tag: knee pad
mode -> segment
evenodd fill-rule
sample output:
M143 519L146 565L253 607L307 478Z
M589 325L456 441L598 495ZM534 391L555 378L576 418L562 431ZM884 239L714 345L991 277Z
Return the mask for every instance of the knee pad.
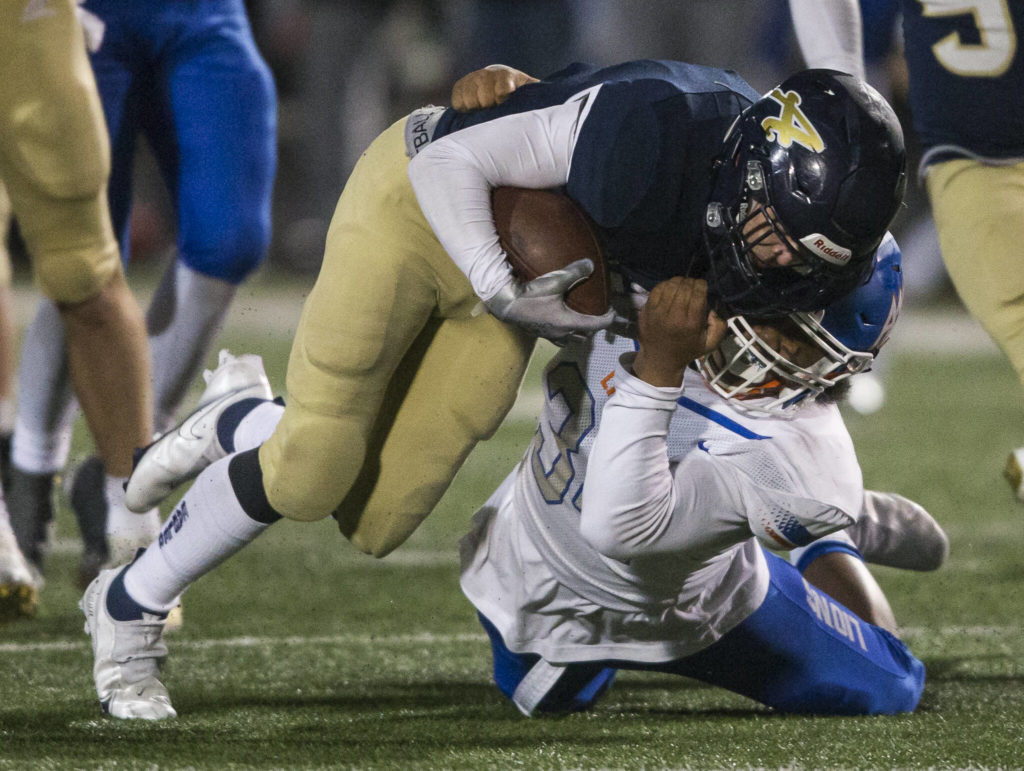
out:
M269 212L254 210L221 216L216 222L197 223L181 236L179 246L182 261L191 269L204 275L234 284L240 283L261 264L267 252L270 239L270 223Z
M117 274L122 272L118 246L113 234L103 186L99 185L93 193L82 197L60 196L54 197L40 193L38 189L22 183L20 199L14 197L14 186L11 197L20 207L17 212L20 229L31 259L36 282L47 297L60 304L75 304L91 298Z
M319 521L330 515L336 505L310 486L305 484L303 480L289 474L282 474L278 463L274 461L274 448L269 440L255 450L248 451L258 455L261 474L261 491L270 507L282 517L296 521L305 522Z
M361 552L378 559L385 557L406 541L411 534L425 518L427 514L395 514L393 518L388 516L377 515L363 516L357 519L354 525L336 512L334 516L338 519L340 532Z
M38 248L28 240L35 280L42 293L59 305L71 305L83 302L96 296L116 275L123 274L118 247L111 236L77 247L51 248L48 236L43 238L43 248Z

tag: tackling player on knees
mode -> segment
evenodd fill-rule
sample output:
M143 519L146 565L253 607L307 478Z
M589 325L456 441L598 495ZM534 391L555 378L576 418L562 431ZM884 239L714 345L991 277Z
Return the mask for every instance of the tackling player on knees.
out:
M895 636L894 614L864 561L914 569L937 567L945 555L946 537L927 513L898 496L864 491L853 447L835 405L835 389L872 363L897 316L900 300L899 252L891 238L880 249L872 279L849 297L819 313L761 322L735 317L726 322L707 309L705 282L677 277L657 285L639 314L639 352L633 341L605 336L561 350L544 372L549 394L534 441L521 462L474 518L474 530L462 540L462 588L476 609L492 645L495 684L526 715L588 710L607 689L620 668L694 677L785 712L836 714L887 714L914 710L923 689L924 667ZM927 567L917 558L921 550L938 558ZM791 564L772 553L790 551ZM571 473L566 473L567 448L571 446Z

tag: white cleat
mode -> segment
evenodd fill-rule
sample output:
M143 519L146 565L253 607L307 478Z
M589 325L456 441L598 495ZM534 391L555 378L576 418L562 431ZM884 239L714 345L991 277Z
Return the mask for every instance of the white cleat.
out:
M932 571L940 568L949 554L949 540L942 528L922 506L900 495L869 490L865 490L864 503L860 519L846 530L866 562L905 570Z
M6 511L0 511L0 622L22 618L29 618L35 615L38 605L38 583L29 565L19 547L16 538L8 520ZM0 506L4 506L1 498Z
M128 509L142 513L157 505L181 484L194 478L205 468L228 454L219 441L217 433L217 421L228 407L249 398L273 400L273 393L264 371L261 357L251 354L236 357L222 349L217 370L203 372L207 385L198 406L176 429L169 430L141 452L126 485L125 501Z
M1024 502L1024 447L1020 447L1012 451L1008 459L1004 472L1005 477L1012 488L1015 495L1019 501Z
M159 616L143 612L139 620L115 621L107 611L107 596L112 582L126 567L102 571L86 590L79 605L85 616L85 632L90 635L94 657L93 675L97 693L103 710L112 716L123 719L158 720L177 716L166 689L159 679L160 670L167 655L167 648L163 640L164 619Z

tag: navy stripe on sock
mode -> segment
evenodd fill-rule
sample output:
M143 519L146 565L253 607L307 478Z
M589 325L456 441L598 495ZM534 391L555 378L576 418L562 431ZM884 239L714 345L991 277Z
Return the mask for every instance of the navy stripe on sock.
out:
M265 524L272 524L283 517L271 506L264 491L262 470L259 464L258 447L237 454L230 460L228 471L233 491L246 514L255 521Z
M218 441L227 453L235 452L234 443L234 434L243 419L254 409L267 400L256 397L251 397L231 405L219 416L217 424L217 433Z
M106 599L106 608L111 617L116 621L129 621L142 619L142 614L144 613L158 616L162 618L166 617L167 613L154 611L143 607L130 597L124 585L124 577L130 564L120 571L114 579L109 587Z

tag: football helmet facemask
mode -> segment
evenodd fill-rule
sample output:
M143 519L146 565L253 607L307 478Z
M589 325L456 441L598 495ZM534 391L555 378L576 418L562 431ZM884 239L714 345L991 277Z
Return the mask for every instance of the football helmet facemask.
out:
M754 327L758 324L740 316L730 317L725 338L715 350L698 361L698 368L710 388L745 412L779 415L789 415L828 389L853 375L870 369L875 357L888 338L902 305L901 251L892 235L888 233L872 259L870 276L865 283L823 311L793 313L777 324L762 326L773 332L771 341ZM789 339L779 346L779 337Z
M790 77L742 112L726 134L723 154L716 163L715 181L704 224L705 244L710 257L709 287L720 314L763 318L824 308L864 281L871 269L872 257L903 199L906 183L906 156L901 126L892 108L872 87L850 75L830 70L807 70ZM780 238L797 259L785 267L757 267L753 251L766 237Z

